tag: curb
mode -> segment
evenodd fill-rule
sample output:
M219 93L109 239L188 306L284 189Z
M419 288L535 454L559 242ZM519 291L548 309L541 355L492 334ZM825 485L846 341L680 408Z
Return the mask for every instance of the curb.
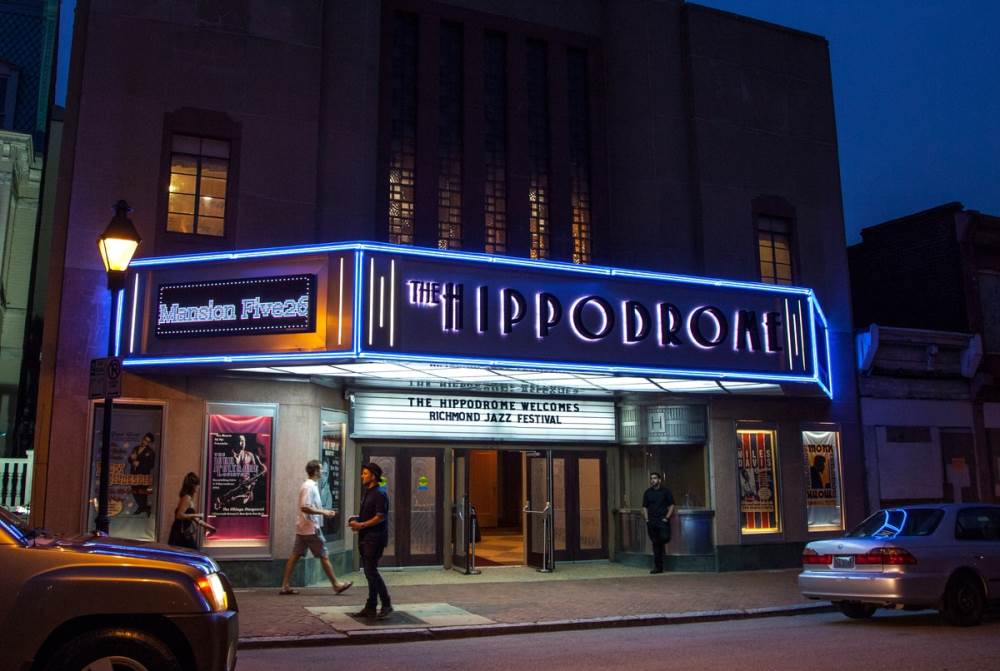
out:
M832 612L834 608L830 603L818 603L743 609L730 609L711 611L693 611L680 613L650 614L557 620L536 622L448 626L441 627L368 629L342 633L296 636L240 637L238 644L238 650L346 645L356 645L437 640L607 628L652 626L767 618Z

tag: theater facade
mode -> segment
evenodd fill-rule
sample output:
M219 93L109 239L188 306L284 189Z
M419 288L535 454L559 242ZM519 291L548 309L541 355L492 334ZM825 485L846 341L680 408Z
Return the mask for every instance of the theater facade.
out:
M352 562L352 540L341 526L356 504L358 464L371 459L381 464L392 507L389 565L451 567L464 572L482 566L523 563L551 570L566 561L603 559L643 563L648 550L640 506L649 471L663 471L679 506L668 550L673 567L708 570L794 563L798 544L814 535L844 529L845 497L858 494L842 455L842 429L825 412L836 393L827 320L814 292L804 288L370 243L330 244L137 259L120 303L116 343L127 373L160 393L119 403L136 436L152 420L156 436L184 433L161 471L185 465L202 477L205 515L219 529L203 545L246 582L268 582L292 535L288 519L303 466L314 457L323 463L322 489L326 504L342 513L326 530L332 548L344 566ZM121 517L131 523L126 494Z

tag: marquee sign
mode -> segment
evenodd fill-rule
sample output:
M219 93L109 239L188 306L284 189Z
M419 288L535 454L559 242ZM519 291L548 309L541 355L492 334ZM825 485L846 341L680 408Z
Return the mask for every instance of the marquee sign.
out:
M630 271L600 272L586 268L562 273L543 264L512 269L502 264L448 262L423 256L369 253L363 270L367 288L362 338L364 349L371 351L484 362L549 362L580 370L613 368L626 373L748 378L795 382L813 381L827 367L816 341L825 327L817 321L809 290Z
M117 317L127 366L212 365L235 367L348 364L362 361L437 364L447 367L478 367L658 378L810 384L833 396L828 325L815 295L807 288L698 277L366 242L348 242L134 260L128 290ZM286 338L247 338L259 334L300 334ZM202 336L231 336L206 343ZM272 270L271 277L243 277Z
M614 402L576 399L563 400L526 397L449 395L416 392L407 393L357 391L354 395L351 437L357 439L364 438L437 439L569 442L615 442L615 417Z
M160 337L197 337L227 335L255 335L306 332L314 330L316 309L316 275L295 275L170 284L161 284L157 291L158 301L155 317L155 334Z

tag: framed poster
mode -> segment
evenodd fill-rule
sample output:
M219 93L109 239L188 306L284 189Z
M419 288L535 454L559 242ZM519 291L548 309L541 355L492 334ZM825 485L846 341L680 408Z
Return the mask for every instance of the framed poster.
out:
M156 542L159 493L160 454L162 442L163 406L157 404L115 402L111 414L109 498L109 532L110 536ZM94 529L98 506L101 449L104 413L103 402L93 403L91 430L91 467L89 473L89 497L87 529Z
M807 521L809 531L843 530L841 475L839 430L804 430L801 434L806 491Z
M321 464L321 476L318 484L323 508L335 510L339 514L332 518L324 518L322 529L327 542L342 540L345 521L342 504L343 498L343 477L344 449L347 427L345 413L323 409L321 415L321 428L319 460Z
M775 457L776 431L769 429L737 429L737 464L740 495L741 532L745 534L774 533L780 531L780 521L776 475L776 461Z
M204 487L206 520L218 530L205 538L204 548L269 548L271 532L271 487L273 472L273 439L275 431L276 406L244 406L233 404L211 404L209 408L207 423L207 458L206 477Z

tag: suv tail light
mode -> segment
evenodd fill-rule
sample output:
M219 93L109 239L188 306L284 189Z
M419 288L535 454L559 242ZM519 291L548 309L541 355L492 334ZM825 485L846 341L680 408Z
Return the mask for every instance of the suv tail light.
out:
M895 547L879 547L871 550L865 554L855 555L855 565L917 565L917 560L911 553L904 549Z
M803 565L828 565L832 563L832 555L818 553L814 550L809 548L804 548L802 556L802 561Z

